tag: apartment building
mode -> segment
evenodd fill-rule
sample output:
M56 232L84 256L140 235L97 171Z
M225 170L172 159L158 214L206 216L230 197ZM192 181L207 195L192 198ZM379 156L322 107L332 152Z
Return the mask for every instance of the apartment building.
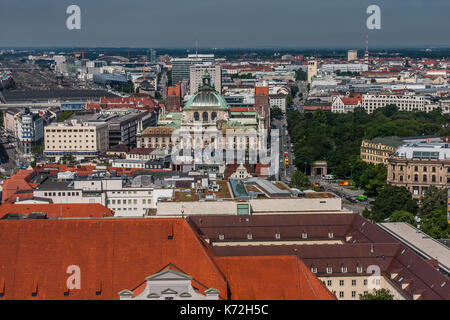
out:
M404 94L364 94L362 97L362 105L368 114L372 113L376 109L384 107L388 105L395 104L400 111L425 111L425 100L424 96L416 95L413 93L406 93Z
M393 136L395 137L383 137L377 138L370 140L363 140L361 144L360 151L360 156L361 160L367 163L378 164L384 164L386 165L391 154L395 153L398 147L402 145L404 142L401 138Z
M188 80L190 76L190 66L194 64L214 63L215 59L214 54L191 54L186 58L172 58L172 82L175 84L179 82L184 80Z
M287 104L287 95L283 94L275 94L269 96L270 102L270 108L278 107L279 108L285 113L286 112Z
M426 191L430 186L434 186L438 188L444 188L450 186L450 145L447 143L408 143L399 148L395 154L389 157L387 165L388 172L387 177L387 183L397 186L402 186L410 190L414 199L417 200L424 195Z
M332 103L331 106L331 112L336 113L345 113L352 112L357 108L362 106L362 96L359 94L355 94L352 96L338 97L334 98Z
M395 300L448 300L449 288L448 276L441 272L429 261L379 227L357 214L306 214L289 215L278 214L274 215L226 216L190 216L186 219L210 246L215 254L220 257L265 256L282 256L291 255L300 258L305 264L326 286L340 300L359 300L360 296L381 288L389 289Z
M217 92L222 93L222 69L220 65L215 65L211 63L205 63L203 64L196 64L190 66L190 78L189 76L190 84L190 93L191 95L195 94L203 83L203 77L207 72L210 76L211 80L211 84Z
M57 204L78 203L94 203L101 204L113 211L115 216L126 216L141 217L147 214L149 210L155 209L159 199L164 198L171 198L173 195L173 190L164 188L156 188L149 176L130 180L126 180L119 177L113 178L90 177L78 177L73 180L62 181L59 179L49 178L33 190L34 199L23 201L19 203L53 203Z
M25 108L24 112L20 113L17 118L17 122L16 126L17 130L18 148L23 152L25 156L31 156L32 152L32 147L37 144L41 142L44 137L44 120L37 114L31 113L29 108Z
M45 127L44 138L45 145L44 154L46 157L53 158L57 161L66 155L71 156L78 160L89 158L95 158L108 149L109 143L109 139L108 124L104 122L98 122L94 123L86 122L79 122L74 120L69 122L51 124Z

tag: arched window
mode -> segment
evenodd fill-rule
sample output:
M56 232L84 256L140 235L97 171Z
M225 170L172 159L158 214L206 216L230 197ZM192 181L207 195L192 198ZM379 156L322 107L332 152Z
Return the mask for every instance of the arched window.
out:
M202 118L204 122L208 122L208 113L207 112L203 112L202 117Z
M195 121L199 121L199 114L200 113L196 112L194 114L194 119Z
M216 112L212 112L211 116L211 120L213 120L213 121L217 119L217 113Z

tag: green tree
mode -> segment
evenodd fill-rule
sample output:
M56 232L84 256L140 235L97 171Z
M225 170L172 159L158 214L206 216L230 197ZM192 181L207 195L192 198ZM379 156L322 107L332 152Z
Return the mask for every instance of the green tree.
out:
M293 104L293 96L290 94L288 94L286 98L286 102L287 106L292 106Z
M423 217L420 222L420 229L427 234L432 237L436 239L448 239L450 236L450 224L448 223L447 216L446 208L447 207L443 206L434 210Z
M73 163L75 159L74 159L72 155L64 155L61 159L62 163L65 164L69 164Z
M298 81L306 81L307 79L307 72L306 72L302 70L297 70L295 73L295 79Z
M294 97L295 97L299 91L299 87L298 89L297 85L294 85L290 87L290 92L293 98Z
M304 190L309 188L311 185L311 183L306 175L302 172L297 170L298 171L295 171L291 179L290 186L291 187L296 188L300 190Z
M430 186L425 193L425 194L421 199L419 208L418 213L419 216L424 216L428 214L446 204L447 200L447 189L439 189L434 186Z
M412 201L412 196L409 190L403 187L399 187L390 185L385 185L381 190L379 194L376 198L372 209L368 218L376 222L382 222L386 219L390 217L395 211L400 210L406 211L415 214L417 210L417 204L413 199Z
M270 113L271 119L280 119L282 118L284 114L280 107L274 106L276 107L271 108Z
M402 210L395 210L389 218L389 222L405 222L415 227L417 226L414 215L406 211Z
M34 157L38 157L42 156L44 149L44 145L40 144L38 145L36 145L32 146L32 153Z
M65 110L67 111L63 111L58 117L56 121L59 122L63 122L70 118L74 113L73 111Z
M123 84L121 88L122 90L122 92L127 93L133 93L134 91L134 86L132 81L130 80L129 80L124 84Z
M395 298L394 297L390 292L388 289L383 288L378 290L374 289L373 293L368 293L364 295L360 294L359 296L360 300L392 300Z

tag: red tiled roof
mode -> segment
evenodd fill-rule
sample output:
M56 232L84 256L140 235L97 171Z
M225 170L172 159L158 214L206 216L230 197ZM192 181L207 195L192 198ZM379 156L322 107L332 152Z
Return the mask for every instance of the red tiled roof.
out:
M211 248L198 235L185 219L112 219L22 220L0 220L0 280L5 286L2 299L119 299L118 292L138 288L145 278L158 272L170 265L180 268L204 287L218 289L222 298L229 299L335 299L332 295L297 257L226 257L216 258ZM71 274L66 272L69 266L79 266L81 274L81 289L72 289L66 296L67 288L66 283ZM100 289L100 295L95 294Z
M237 169L239 168L240 164L236 163L232 164L227 164L225 169L224 176L224 180L228 180L229 177L236 172ZM249 165L248 164L244 164L244 168L246 169L247 173L252 174L252 171Z
M227 287L225 279L202 245L197 236L184 219L83 219L81 220L44 220L0 221L0 277L5 279L5 290L3 299L119 299L118 292L125 289L131 290L140 284L147 277L157 272L169 263L182 267L184 271L208 287L213 287L219 290L222 296L227 297ZM79 266L81 273L81 290L72 289L67 297L63 295L67 289L66 282L70 274L66 273L68 267L73 265ZM32 297L32 283L36 279L38 289L36 297ZM96 295L98 285L101 284L101 295ZM167 239L172 235L173 240Z
M220 257L215 259L228 281L232 300L323 300L336 300L335 296L327 289L319 279L314 276L301 260L296 257L290 256L265 257Z
M128 152L126 153L130 154L147 155L151 154L155 149L153 148L133 148Z
M179 86L170 86L172 87L168 87L168 91L167 95L170 96L176 96L180 97L181 95L181 87Z
M269 94L269 87L265 86L258 86L260 87L255 87L255 95L261 95L268 96Z
M4 180L3 186L2 197L2 202L4 202L12 196L19 191L30 191L37 185L28 183L34 174L34 170L20 170L8 179Z
M66 218L71 217L95 217L114 216L111 210L100 204L96 203L97 204L4 204L0 206L0 217L1 217L9 213L16 213L29 214L35 212L42 212L47 214L47 217L62 217Z

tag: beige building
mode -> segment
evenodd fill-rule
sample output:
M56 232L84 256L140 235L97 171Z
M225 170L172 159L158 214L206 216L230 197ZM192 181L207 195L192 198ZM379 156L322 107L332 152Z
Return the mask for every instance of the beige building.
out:
M109 135L107 123L102 122L100 123L79 122L75 121L54 124L44 127L44 141L45 145L44 154L46 157L55 158L57 161L61 158L66 155L72 156L76 159L95 158L108 149L109 143Z
M411 250L383 230L357 214L321 214L294 214L229 216L208 216L202 215L190 216L186 219L197 228L204 239L218 256L276 256L293 255L299 257L305 264L339 300L359 300L361 295L371 293L375 289L387 288L396 300L427 300L448 299L448 289L444 289L448 282L447 276L439 272L434 265Z
M348 50L348 61L350 62L356 60L357 60L358 56L357 58L357 50Z
M445 143L420 143L416 144L408 144L398 149L395 155L391 156L388 160L388 171L387 182L392 185L405 187L411 192L414 199L418 199L424 195L426 191L430 186L434 186L438 188L444 188L450 186L450 148Z
M198 64L190 66L190 94L192 95L196 93L202 84L203 75L208 72L211 77L211 84L217 92L221 93L222 89L221 65L214 65L210 63L206 63L204 64Z
M364 94L362 98L362 105L368 114L373 113L374 110L384 107L388 105L395 104L400 111L424 111L425 101L424 96L415 95L414 93L407 93L403 94Z
M379 138L376 138L372 140L363 140L361 144L360 151L360 157L363 161L367 163L378 164L387 164L389 156L395 152L399 146L401 146L403 143L402 139L395 137L383 137Z
M137 135L137 147L142 148L155 148L168 151L172 149L198 151L206 149L220 151L227 149L242 150L259 150L264 143L259 132L264 132L264 121L258 112L230 112L230 108L225 99L211 86L211 77L207 72L203 77L203 84L185 105L181 113L173 113L160 117L157 127L149 127ZM193 154L183 154L189 157Z
M308 84L310 84L312 80L313 77L317 76L317 61L309 61L308 64L308 69L307 76Z

